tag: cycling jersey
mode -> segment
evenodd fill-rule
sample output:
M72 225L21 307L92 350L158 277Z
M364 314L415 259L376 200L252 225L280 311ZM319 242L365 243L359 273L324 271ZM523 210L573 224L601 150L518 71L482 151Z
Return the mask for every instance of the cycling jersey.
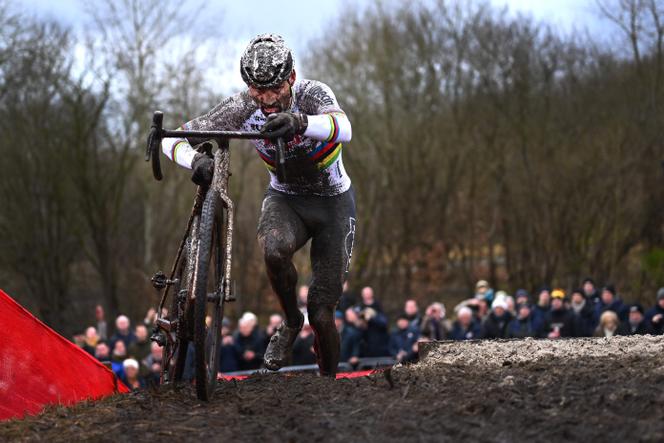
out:
M308 126L303 135L298 135L286 145L285 164L287 179L285 183L279 182L276 175L275 162L275 145L271 142L263 139L253 141L258 154L271 175L270 187L285 194L331 196L346 192L351 187L351 182L344 168L342 158L342 144L351 140L351 125L330 88L322 82L302 79L294 82L290 107L287 111L306 114L308 118ZM266 117L248 93L244 91L225 99L208 113L184 124L180 129L192 130L259 131L266 121ZM170 159L189 169L196 151L190 145L197 143L193 139L177 138L167 138L162 141L162 150Z

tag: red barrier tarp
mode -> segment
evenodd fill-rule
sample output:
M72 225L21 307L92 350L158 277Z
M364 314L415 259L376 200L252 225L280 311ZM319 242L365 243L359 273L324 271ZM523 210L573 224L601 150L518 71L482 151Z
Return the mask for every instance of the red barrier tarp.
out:
M116 379L111 371L86 352L58 334L17 303L0 289L0 395L0 420L22 417L26 414L37 414L48 404L70 405L85 399L97 399L118 392L129 392L128 388Z

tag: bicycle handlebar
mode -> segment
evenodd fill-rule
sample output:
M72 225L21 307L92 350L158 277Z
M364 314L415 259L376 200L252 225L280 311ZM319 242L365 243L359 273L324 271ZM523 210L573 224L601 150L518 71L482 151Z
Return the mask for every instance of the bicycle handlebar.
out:
M153 115L152 125L148 137L146 151L145 161L152 161L152 167L153 175L157 181L162 180L163 176L161 169L159 155L161 142L163 138L177 138L186 137L211 138L228 140L233 139L255 139L276 140L276 147L275 158L277 179L281 182L286 182L285 163L285 148L286 144L283 138L276 138L257 132L227 131L179 131L163 129L163 113L159 111L155 111Z

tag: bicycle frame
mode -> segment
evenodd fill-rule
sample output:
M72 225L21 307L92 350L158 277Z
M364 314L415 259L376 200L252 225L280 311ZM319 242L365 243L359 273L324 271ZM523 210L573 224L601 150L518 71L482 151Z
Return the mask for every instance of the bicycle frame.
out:
M152 339L163 346L168 342L172 345L176 342L171 333L181 326L177 324L178 319L169 320L162 315L163 309L169 294L170 287L178 282L175 276L182 259L184 249L188 240L198 236L193 230L196 217L200 215L204 200L210 191L216 193L226 210L225 255L222 278L212 294L207 294L207 301L221 303L235 300L231 290L231 282L234 205L228 194L230 171L229 139L274 139L258 132L220 131L178 131L162 129L163 114L158 111L154 113L152 126L149 134L145 160L151 161L154 178L160 181L163 177L160 164L161 142L163 138L184 138L189 137L215 140L218 144L218 148L214 154L214 171L213 180L209 188L198 187L192 210L173 265L168 277L159 271L152 279L153 286L159 291L165 288L159 304ZM277 177L280 181L286 181L285 166L285 141L279 137L276 141L275 150ZM186 271L190 283L194 277L192 269L198 269L198 263L193 264L188 262ZM198 146L200 151L211 152L212 148L211 143L205 142ZM182 294L173 294L175 303L181 303ZM171 361L174 355L164 355L165 361ZM197 256L192 249L189 253L190 257ZM195 248L196 244L192 241L191 248ZM167 333L161 335L160 330ZM187 297L194 297L191 293Z

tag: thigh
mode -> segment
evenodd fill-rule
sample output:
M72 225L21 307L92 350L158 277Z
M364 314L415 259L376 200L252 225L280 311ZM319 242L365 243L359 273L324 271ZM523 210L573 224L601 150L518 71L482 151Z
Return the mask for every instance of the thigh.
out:
M286 198L281 196L268 194L263 201L261 209L261 214L259 219L257 235L263 249L270 248L275 248L283 253L291 255L305 244L310 237L308 232L304 223L298 215L290 206Z
M351 190L348 195L344 195L327 208L327 222L315 232L312 238L311 254L312 276L312 287L316 286L315 296L319 299L315 302L328 304L337 302L341 294L343 283L347 276L350 266L355 235L356 222L354 197Z

